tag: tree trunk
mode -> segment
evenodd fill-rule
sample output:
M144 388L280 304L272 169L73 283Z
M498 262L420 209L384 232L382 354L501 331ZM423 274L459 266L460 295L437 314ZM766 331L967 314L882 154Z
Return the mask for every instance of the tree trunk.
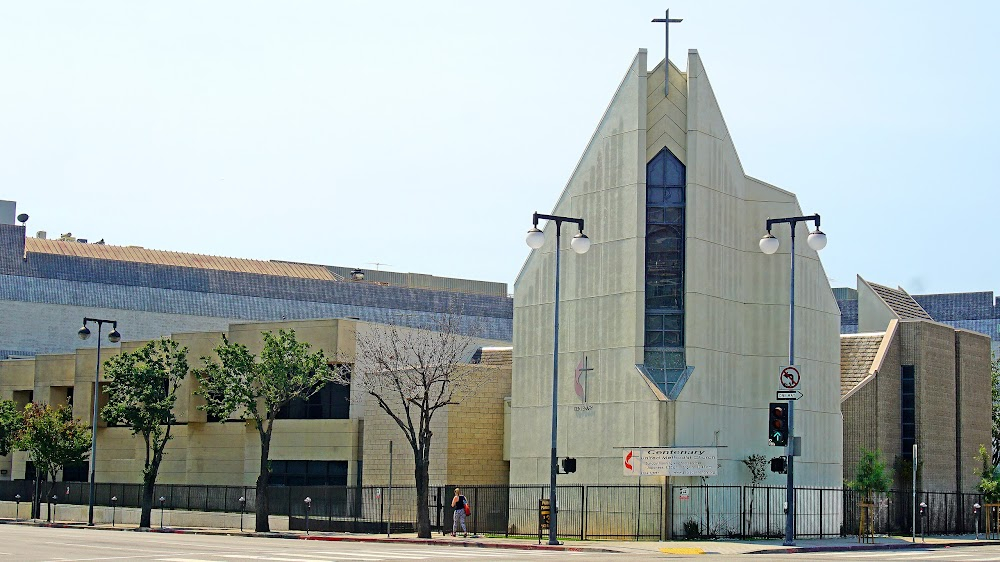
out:
M40 519L41 486L40 481L40 469L36 464L33 490L32 509L32 519Z
M153 506L155 481L156 477L154 472L149 475L144 475L141 502L141 512L139 528L151 528L151 511Z
M416 502L417 514L416 529L418 538L431 538L430 518L428 509L429 487L429 459L426 458L424 453L415 451L415 468ZM429 451L429 443L428 446L424 451Z
M256 518L255 527L255 532L269 532L269 499L268 492L270 473L268 463L270 434L262 432L260 433L261 445L260 472L256 484L256 499L255 514Z
M47 506L47 522L52 522L52 503L51 499L54 491L55 485L54 478L48 485L48 491L46 492Z

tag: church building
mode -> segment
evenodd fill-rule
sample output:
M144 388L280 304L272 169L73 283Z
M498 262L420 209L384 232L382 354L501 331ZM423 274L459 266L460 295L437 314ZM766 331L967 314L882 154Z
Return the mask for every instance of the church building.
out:
M706 474L644 477L641 484L681 486L750 484L750 474L743 462L749 455L779 456L785 449L768 444L769 403L775 402L781 369L789 363L790 225L777 223L771 231L781 244L777 254L765 255L758 247L767 219L805 215L794 193L746 175L698 51L690 50L685 71L665 60L648 71L646 50L638 51L563 191L554 197L553 215L583 218L592 247L582 255L569 250L576 226L563 223L563 247L555 248L555 224L543 224L545 244L528 255L515 283L510 462L511 484L548 484L550 475L556 251L561 253L557 457L576 459L576 472L559 476L559 484L636 485L636 477L628 472L623 452L641 448L703 448L716 454ZM794 434L801 437L801 455L795 459L795 486L840 488L843 481L839 362L840 311L817 252L804 243L813 225L801 221L796 228L795 287L795 362L801 374L794 416ZM769 473L764 485L784 486L786 476Z

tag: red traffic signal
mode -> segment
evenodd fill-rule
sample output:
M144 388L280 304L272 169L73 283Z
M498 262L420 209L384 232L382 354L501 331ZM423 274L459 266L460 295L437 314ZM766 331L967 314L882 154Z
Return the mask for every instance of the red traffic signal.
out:
M786 404L782 403L770 403L769 410L768 436L769 444L777 446L785 446L788 442L788 409Z

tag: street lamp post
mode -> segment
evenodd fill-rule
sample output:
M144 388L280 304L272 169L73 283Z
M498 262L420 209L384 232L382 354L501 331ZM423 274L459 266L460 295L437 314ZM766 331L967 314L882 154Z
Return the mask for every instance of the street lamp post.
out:
M571 241L571 247L578 254L586 253L590 249L591 241L583 232L585 221L581 218L575 218L535 213L533 215L533 227L527 232L526 243L533 249L540 249L544 243L545 235L538 227L539 218L555 222L556 241L555 250L555 273L553 375L551 430L550 493L549 545L558 545L557 532L556 476L558 472L558 468L556 452L557 434L558 363L560 283L560 249L561 226L564 221L578 225L578 232Z
M100 367L101 333L104 322L112 325L112 331L108 334L108 338L111 343L116 343L120 341L121 335L117 330L117 321L84 317L82 328L78 332L78 336L83 340L89 339L91 332L87 326L88 322L96 322L98 326L97 349L97 355L93 401L92 442L90 460L90 468L88 510L88 526L94 526L95 484L98 413Z
M808 245L815 251L822 250L827 244L826 236L820 229L820 214L772 219L766 219L766 233L759 242L760 250L766 254L776 253L780 243L771 233L773 224L786 223L790 225L791 235L790 262L789 351L789 367L795 364L794 344L795 320L795 234L797 222L812 221L816 229L810 233L807 239ZM794 400L789 400L787 406L787 429L788 436L785 448L787 460L786 501L787 507L784 546L794 546L794 516L795 512L793 458L794 458L793 417Z

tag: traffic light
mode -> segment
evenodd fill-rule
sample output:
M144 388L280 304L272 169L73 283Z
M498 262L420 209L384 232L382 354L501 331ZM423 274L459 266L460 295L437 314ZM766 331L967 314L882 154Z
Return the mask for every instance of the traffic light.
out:
M564 458L561 462L562 469L564 474L573 473L576 471L576 458Z
M770 459L770 468L771 472L782 474L787 474L787 460L785 456L781 456Z
M788 444L788 409L786 404L780 403L770 403L769 410L768 438L771 445L780 446L784 446Z

